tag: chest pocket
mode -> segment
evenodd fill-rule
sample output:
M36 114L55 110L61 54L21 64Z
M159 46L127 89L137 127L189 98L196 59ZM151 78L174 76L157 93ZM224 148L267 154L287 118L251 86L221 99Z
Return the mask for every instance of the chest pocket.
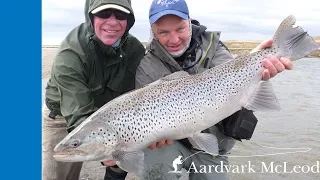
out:
M115 64L108 67L97 67L95 71L95 77L91 77L90 80L89 85L91 88L92 95L94 100L94 104L98 109L106 103L124 93L133 89L134 89L135 81L135 72L134 72L125 66L125 64L120 63L116 64Z
M91 92L93 96L96 96L103 93L105 89L105 85L102 79L98 79L98 78L96 79L92 79L89 83L90 89L91 87Z
M129 68L124 64L120 63L121 64L113 65L116 66L118 65L118 67L110 68L109 71L111 71L109 80L107 83L107 88L119 95L131 90L134 89L135 83L135 72Z
M97 60L96 56L91 55L89 59L90 59L90 64L88 64L89 72L88 76L89 76L88 80L88 84L91 89L91 95L94 97L103 93L105 89L105 84L103 72L103 64L99 61Z

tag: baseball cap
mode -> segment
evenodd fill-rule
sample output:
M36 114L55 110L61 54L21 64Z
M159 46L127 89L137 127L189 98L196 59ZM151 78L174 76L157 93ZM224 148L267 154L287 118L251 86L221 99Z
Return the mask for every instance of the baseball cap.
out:
M153 0L149 12L149 18L150 24L153 24L154 23L163 16L166 15L170 14L175 15L183 19L187 20L189 17L189 12L188 7L185 1L186 0Z
M108 9L116 9L125 13L130 14L130 11L127 9L119 5L113 4L107 4L100 6L91 11L92 14L95 14L103 10Z

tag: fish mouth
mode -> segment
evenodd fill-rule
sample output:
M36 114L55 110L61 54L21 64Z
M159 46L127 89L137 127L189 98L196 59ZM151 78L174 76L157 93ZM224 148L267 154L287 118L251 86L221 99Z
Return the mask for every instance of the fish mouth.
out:
M86 157L88 154L82 151L76 150L72 150L74 151L64 151L54 152L53 157L55 160L60 161L67 162L71 162L84 161Z

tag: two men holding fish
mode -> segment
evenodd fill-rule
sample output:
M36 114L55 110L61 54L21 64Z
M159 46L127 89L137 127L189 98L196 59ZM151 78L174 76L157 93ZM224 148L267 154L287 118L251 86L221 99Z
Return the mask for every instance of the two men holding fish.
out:
M178 179L179 174L167 174L173 170L172 161L179 156L187 157L199 150L204 150L212 154L217 153L224 155L232 148L235 140L221 132L218 126L214 126L217 122L205 129L200 129L211 123L198 121L194 110L199 110L199 116L208 117L209 108L202 109L204 101L194 101L193 95L201 96L210 93L204 90L192 91L200 87L185 88L191 90L183 93L189 94L180 107L173 100L176 96L180 101L182 94L167 94L167 101L155 100L157 93L149 94L153 90L162 90L151 86L168 88L168 83L175 83L180 86L179 79L185 79L186 84L193 81L186 74L198 74L218 66L224 70L223 64L233 59L231 54L219 39L220 33L206 31L206 28L190 18L187 4L182 0L169 1L154 0L151 6L149 18L152 29L152 36L147 48L147 53L138 67L136 75L136 87L145 87L111 101L93 114L73 131L62 141L55 148L56 153L55 158L60 161L85 161L90 160L105 161L104 165L111 166L117 164L126 171L131 171L142 176L146 179L152 179L156 177L163 179ZM263 64L265 68L259 80L267 80L283 70L292 68L292 62L287 58L279 58L265 54ZM229 162L225 156L217 156L213 158L210 154L200 153L184 162L183 166L187 166L192 162L199 165L227 163ZM190 174L190 178L197 179L227 179L226 173L213 173L209 174ZM189 102L200 103L201 108L192 109L184 104ZM256 49L261 49L271 46L272 41L267 41ZM195 129L199 129L206 134L210 134L214 136L191 132ZM158 92L161 96L171 90L166 88L166 92ZM143 159L143 166L138 166L141 162L139 158ZM186 139L186 135L195 135L191 138ZM242 67L239 62L233 67ZM225 85L217 83L216 88ZM167 103L172 106L163 107ZM222 117L226 118L226 111ZM254 117L251 111L247 112ZM223 103L225 97L221 99ZM175 111L180 108L180 112ZM149 101L154 103L148 104ZM154 112L158 113L157 117Z

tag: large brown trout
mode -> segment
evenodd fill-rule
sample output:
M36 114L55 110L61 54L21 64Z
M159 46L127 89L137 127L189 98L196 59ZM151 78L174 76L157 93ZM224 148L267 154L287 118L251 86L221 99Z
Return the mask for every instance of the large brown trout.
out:
M275 110L280 108L269 81L262 81L262 73L264 69L262 64L263 58L269 54L279 57L287 57L294 61L304 57L319 49L319 45L300 27L293 27L295 20L294 16L289 16L281 23L274 36L274 42L271 47L245 56L238 56L233 60L220 65L199 74L191 75L183 71L174 73L149 84L142 88L132 91L110 101L89 117L60 142L55 148L55 159L59 161L98 161L115 160L122 169L139 175L143 172L144 156L143 150L151 144L160 140L169 139L174 140L188 138L192 145L214 155L218 154L218 145L217 138L212 134L202 133L200 132L214 125L244 107L250 110L256 111Z

